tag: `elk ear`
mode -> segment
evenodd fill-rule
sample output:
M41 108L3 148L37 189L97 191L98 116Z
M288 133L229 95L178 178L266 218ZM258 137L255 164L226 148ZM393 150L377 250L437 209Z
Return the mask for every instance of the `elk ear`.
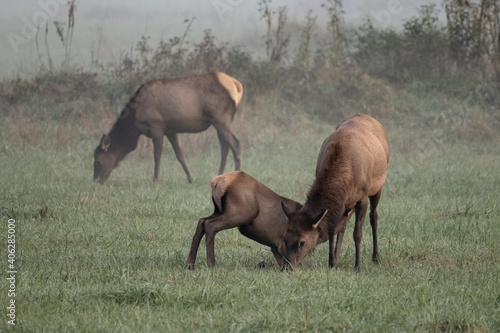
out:
M312 226L315 230L317 228L319 224L323 219L326 215L328 211L328 209L327 209L322 212L316 217L313 219L314 223L313 222Z
M109 135L104 134L101 139L100 145L102 150L106 152L107 152L110 145L110 140L108 136Z
M351 209L349 208L347 209L346 209L343 215L347 217L351 211Z
M283 211L287 218L288 219L290 219L290 215L293 213L288 209L283 201L281 201L281 207Z

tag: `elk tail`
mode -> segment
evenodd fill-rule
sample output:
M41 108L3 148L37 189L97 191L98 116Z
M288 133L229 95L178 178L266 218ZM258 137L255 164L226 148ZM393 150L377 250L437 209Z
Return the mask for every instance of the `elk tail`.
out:
M228 184L227 180L226 179L223 175L219 175L212 178L210 182L210 185L212 189L212 198L217 211L221 213L223 212L222 199L222 198L226 192Z
M234 103L237 109L240 104L242 99L243 93L243 87L241 83L237 80L223 73L217 72L215 74L219 83L227 92Z
M237 108L240 104L242 99L243 93L243 89L242 85L238 80L234 79L233 78L233 82L236 88L236 93L234 97L235 102Z

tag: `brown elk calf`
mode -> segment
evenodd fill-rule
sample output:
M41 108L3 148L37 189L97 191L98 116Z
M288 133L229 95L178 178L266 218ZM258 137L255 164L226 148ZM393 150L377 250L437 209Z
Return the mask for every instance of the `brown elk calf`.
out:
M279 265L282 266L284 262L283 257L279 254L277 245L280 239L287 229L287 219L282 209L281 205L289 212L295 212L303 206L299 203L279 195L246 173L239 171L234 171L213 178L210 183L212 190L212 199L216 210L211 216L200 219L193 237L190 251L186 263L186 267L192 267L195 262L198 249L202 237L206 235L207 266L211 267L215 265L214 242L215 235L220 231L236 227L245 236L264 245L269 246Z
M334 268L338 266L343 237L347 223L354 210L356 215L354 233L354 238L356 251L355 268L358 272L360 268L360 247L362 236L362 229L368 205L370 200L370 220L373 237L373 259L376 263L379 259L377 237L377 207L386 175L389 158L389 150L387 142L387 135L382 125L375 119L367 115L356 114L343 120L332 134L324 141L319 154L316 170L316 178L307 196L306 202L300 211L292 212L283 204L283 209L289 220L288 228L279 247L281 253L286 259L284 266L294 268L319 244L329 240L329 266ZM337 234L337 242L334 249L334 238Z
M196 133L204 131L212 124L216 129L221 148L221 161L218 174L223 174L229 149L231 149L234 157L235 170L240 170L240 145L231 128L233 118L242 98L243 90L241 83L235 79L223 73L213 72L194 76L170 79L159 79L148 81L142 85L128 102L107 136L104 134L94 152L94 180L104 183L112 171L128 153L136 149L140 134L152 138L154 149L154 181L159 180L160 166L164 136L168 138L180 163L185 171L189 184L193 181L184 158L179 139L178 133Z

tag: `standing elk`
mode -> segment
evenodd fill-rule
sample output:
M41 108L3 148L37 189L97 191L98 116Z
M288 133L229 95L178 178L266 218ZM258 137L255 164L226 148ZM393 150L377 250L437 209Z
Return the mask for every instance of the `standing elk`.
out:
M373 261L378 262L379 258L377 238L377 227L378 221L377 208L386 176L389 157L389 150L387 142L387 135L382 125L375 119L367 115L356 114L343 120L332 134L323 142L318 158L316 170L316 178L308 194L305 204L299 211L293 212L285 205L281 206L289 221L287 232L283 237L280 252L286 259L283 267L295 268L318 244L329 241L329 267L338 267L343 237L347 223L354 210L355 214L355 226L353 235L356 249L355 270L360 271L360 247L362 236L362 229L368 205L368 198L370 202L370 220L373 237ZM334 249L334 238L337 234L337 242Z
M240 170L240 145L238 140L231 129L232 120L242 98L243 90L241 83L235 79L223 73L213 72L194 76L170 79L158 79L147 82L140 87L126 105L117 120L108 134L103 136L94 153L94 179L104 183L112 171L127 154L136 149L140 134L152 138L154 149L154 181L159 180L161 156L164 136L168 138L180 163L185 171L189 184L193 179L185 162L181 148L178 133L196 133L204 131L212 124L216 129L221 148L221 159L219 174L223 173L226 163L229 148L231 148L234 158L235 170Z
M190 251L186 263L187 268L194 266L200 242L204 235L206 236L207 265L211 267L215 265L214 243L215 235L220 231L236 227L245 236L264 245L269 246L279 265L282 266L284 262L283 257L279 253L277 245L287 229L287 219L281 207L286 207L287 211L294 212L301 208L301 204L290 199L280 196L246 173L239 171L236 171L214 177L210 183L212 190L212 200L216 209L211 216L200 219L193 237Z

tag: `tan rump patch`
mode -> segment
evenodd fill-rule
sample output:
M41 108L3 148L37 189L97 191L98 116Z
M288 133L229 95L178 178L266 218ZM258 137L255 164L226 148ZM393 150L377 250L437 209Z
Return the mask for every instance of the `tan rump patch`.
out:
M215 73L220 84L227 90L231 97L234 101L237 108L240 104L243 94L243 88L241 83L237 80L231 77L226 74L220 72L216 72L218 73Z
M243 172L239 171L234 171L225 174L216 176L211 179L210 184L212 191L212 197L220 211L224 211L223 210L221 199L226 192L229 185L234 182L237 177Z
M217 186L219 194L220 193L225 193L227 188L242 172L240 171L234 171L213 177L210 182L210 185L212 189Z

